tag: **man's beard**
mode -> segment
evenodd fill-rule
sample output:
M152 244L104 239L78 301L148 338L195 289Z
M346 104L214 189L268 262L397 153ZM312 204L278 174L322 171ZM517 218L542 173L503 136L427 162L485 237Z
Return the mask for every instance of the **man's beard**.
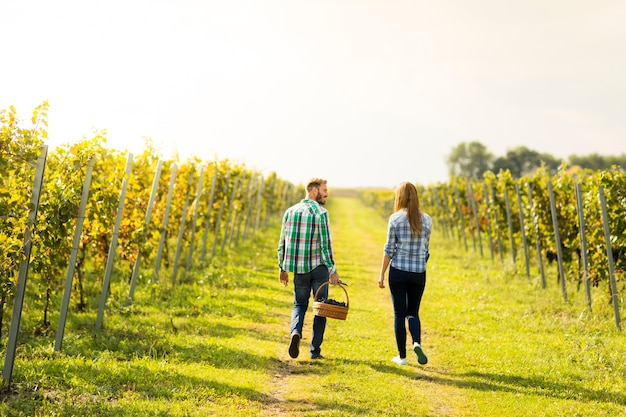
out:
M321 205L325 205L325 199L324 201L320 194L318 194L315 199L317 203Z

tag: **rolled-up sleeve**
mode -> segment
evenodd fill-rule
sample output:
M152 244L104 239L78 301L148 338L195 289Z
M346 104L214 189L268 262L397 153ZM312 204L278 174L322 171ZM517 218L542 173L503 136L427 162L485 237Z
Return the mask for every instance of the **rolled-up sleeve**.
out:
M387 239L384 246L384 253L389 259L393 259L396 252L397 244L397 237L395 233L393 223L391 219L388 222Z
M285 243L285 225L287 217L287 213L283 217L281 230L279 240L277 251L278 263L278 265L281 271L285 270L283 266L284 259Z

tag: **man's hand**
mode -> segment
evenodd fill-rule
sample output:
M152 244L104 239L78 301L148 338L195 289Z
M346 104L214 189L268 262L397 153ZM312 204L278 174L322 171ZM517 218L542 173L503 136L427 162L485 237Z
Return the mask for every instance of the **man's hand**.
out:
M336 273L331 273L329 279L330 283L334 285L338 284L340 280L339 275Z
M289 281L289 275L287 271L280 271L279 277L279 281L286 287Z

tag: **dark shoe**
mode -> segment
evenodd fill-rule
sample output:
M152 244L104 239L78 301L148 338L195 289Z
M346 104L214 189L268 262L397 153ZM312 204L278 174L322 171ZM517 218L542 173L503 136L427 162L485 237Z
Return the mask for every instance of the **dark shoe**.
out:
M324 357L320 354L312 354L311 357L312 360L324 359Z
M416 354L417 358L419 364L423 365L427 364L428 360L427 357L422 348L416 341L413 346L413 349Z
M299 333L293 333L291 337L291 342L289 348L289 354L291 358L297 358L299 355L299 345L301 337Z

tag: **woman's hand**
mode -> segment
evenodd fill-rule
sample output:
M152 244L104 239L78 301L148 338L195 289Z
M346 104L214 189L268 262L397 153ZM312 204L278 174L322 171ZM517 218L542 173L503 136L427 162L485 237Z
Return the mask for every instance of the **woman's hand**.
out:
M381 274L378 280L378 284L379 288L385 288L384 277L384 276L385 275Z

